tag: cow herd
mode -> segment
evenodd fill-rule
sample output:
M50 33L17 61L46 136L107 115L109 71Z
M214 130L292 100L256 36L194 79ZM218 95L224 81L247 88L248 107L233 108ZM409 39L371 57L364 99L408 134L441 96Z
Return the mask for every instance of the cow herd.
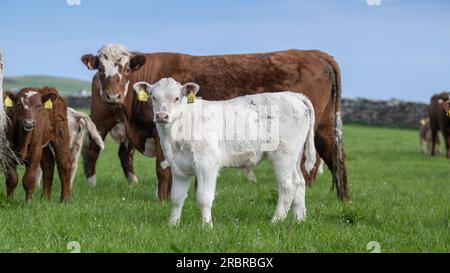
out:
M31 200L36 182L43 181L43 197L50 196L54 170L56 164L61 184L61 201L65 203L69 198L80 152L84 161L84 170L88 183L96 185L96 162L104 146L103 141L109 133L119 145L119 156L124 175L130 184L138 183L133 164L135 150L148 157L156 157L157 196L160 200L171 199L172 205L170 224L178 223L191 178L195 177L198 203L201 208L203 224L212 226L211 208L213 203L217 176L222 168L239 168L251 180L255 179L253 168L265 157L272 162L278 186L278 203L272 222L284 220L291 207L298 222L306 218L305 185L312 183L322 159L331 171L333 185L340 200L345 201L350 199L347 181L341 117L341 78L339 66L332 57L321 51L290 50L260 54L244 54L213 56L196 56L174 53L158 53L146 54L129 51L125 46L110 44L103 47L95 54L85 54L81 59L88 69L96 72L92 80L91 117L67 107L65 101L54 88L24 88L17 93L3 92L2 107L10 121L3 130L16 159L10 161L6 169L7 197L11 199L18 182L17 164L25 165L23 184L27 200Z

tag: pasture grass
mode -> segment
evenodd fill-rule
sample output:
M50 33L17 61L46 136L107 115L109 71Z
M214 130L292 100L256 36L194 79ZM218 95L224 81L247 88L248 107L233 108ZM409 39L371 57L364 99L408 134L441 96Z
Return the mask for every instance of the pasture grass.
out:
M109 138L98 163L97 172L98 185L94 188L88 186L83 176L81 162L71 200L68 204L59 204L59 179L55 180L52 200L40 200L40 188L36 191L34 200L29 203L24 203L24 193L20 185L12 203L5 202L5 180L1 177L0 198L0 252L69 252L68 243L72 241L80 242L81 252L369 252L368 243L372 241L378 242L382 252L450 252L450 162L441 155L435 159L418 152L418 134L415 130L378 128L356 125L345 125L345 146L347 153L348 174L353 202L349 204L338 203L334 192L330 192L331 176L327 170L318 179L313 187L307 189L307 221L296 223L291 215L284 223L273 225L269 223L276 206L276 185L270 163L264 161L256 170L258 184L251 184L236 170L223 170L218 181L217 195L213 209L214 230L201 229L200 215L192 185L185 204L180 226L172 228L167 223L170 207L169 202L159 202L155 200L156 182L153 159L147 159L140 155L135 156L136 171L140 181L139 185L130 188L123 176L117 156L117 145Z

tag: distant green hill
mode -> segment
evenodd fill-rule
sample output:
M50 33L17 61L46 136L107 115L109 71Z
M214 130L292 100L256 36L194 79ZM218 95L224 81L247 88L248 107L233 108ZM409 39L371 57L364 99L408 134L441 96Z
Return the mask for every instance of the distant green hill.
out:
M4 82L4 89L7 90L17 91L25 87L41 87L46 86L53 87L57 88L60 93L64 95L74 94L80 90L85 90L90 93L91 88L91 84L87 81L65 78L60 77L44 76L24 76L22 77L5 77Z

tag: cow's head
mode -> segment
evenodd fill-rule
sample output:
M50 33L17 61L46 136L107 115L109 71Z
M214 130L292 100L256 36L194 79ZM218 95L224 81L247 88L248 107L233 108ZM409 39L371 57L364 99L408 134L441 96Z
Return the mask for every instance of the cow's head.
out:
M162 124L170 124L176 117L176 110L177 106L183 105L188 103L188 98L196 95L200 88L196 83L187 83L183 85L171 78L164 78L153 85L145 82L139 82L134 84L133 87L134 91L141 97L143 91L152 98L152 102L155 122Z
M5 93L5 107L14 107L14 119L17 123L22 129L26 133L30 132L34 129L37 124L38 118L42 113L44 111L51 109L53 103L57 97L57 93L50 93L43 95L40 94L38 89L28 88L22 90L16 95L9 92ZM6 104L6 100L10 100L7 102Z
M447 99L447 96L444 100L444 98L439 98L438 103L438 104L442 105L442 107L445 112L448 118L449 116L450 118L450 94Z
M82 56L81 60L86 65L89 70L98 70L98 74L100 82L100 92L104 102L114 104L122 104L128 91L128 87L130 83L130 77L132 73L140 69L145 63L145 55L135 55L128 51L126 47L121 45L109 44L100 49L96 55L89 54Z

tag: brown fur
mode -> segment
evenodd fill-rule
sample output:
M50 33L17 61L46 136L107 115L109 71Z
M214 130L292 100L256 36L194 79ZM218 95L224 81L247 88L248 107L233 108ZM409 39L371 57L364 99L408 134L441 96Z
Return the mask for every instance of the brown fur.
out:
M43 170L43 195L50 198L55 162L56 163L61 183L61 202L69 201L70 193L70 172L72 165L72 160L70 156L70 138L67 117L67 108L65 102L55 89L46 87L41 89L35 88L24 88L17 95L10 93L4 93L14 100L14 106L7 108L7 113L12 123L7 127L7 136L12 145L13 150L21 161L17 163L25 164L26 170L23 179L23 184L25 191L27 201L31 199L35 188L36 174L40 164ZM8 170L6 176L7 196L11 200L18 182L17 164L13 164ZM27 99L28 111L20 102L27 97L25 94L30 91L35 91L39 93ZM33 129L27 133L24 129L24 121L35 122ZM53 103L52 109L44 109L44 103L47 99L51 99Z
M91 109L90 116L98 131L103 140L104 140L114 127L119 123L124 122L123 112L121 107L117 105L109 104L103 102L99 91L99 82L97 74L93 79L92 84ZM95 177L96 171L96 164L101 150L99 146L89 135L88 138L88 143L85 144L82 151L84 164L84 171L87 178ZM127 178L134 175L133 157L135 149L129 141L125 139L126 140L118 140L119 144L119 152L118 154L124 174Z
M122 83L116 82L112 85L103 86L104 92L103 100L108 101L108 97L118 97L117 93L123 93L124 81L130 80L127 96L121 96L116 102L123 103L128 135L134 146L141 151L143 143L147 137L155 137L158 143L158 137L154 129L152 108L149 102L139 102L131 86L138 81L153 83L164 77L171 77L180 82L195 82L201 86L198 96L208 100L224 100L244 95L287 90L304 93L312 102L315 108L316 118L316 147L320 155L325 161L333 175L333 181L336 186L339 199L344 200L350 199L348 189L342 138L338 131L338 118L337 113L340 109L341 84L339 67L332 57L322 51L304 51L295 49L270 53L209 56L195 56L173 53L161 53L147 54L133 53L132 60L145 57L145 62L140 69L132 69L123 76ZM157 162L163 161L162 153L157 142ZM159 173L159 162L157 168Z
M429 114L431 134L432 141L431 150L431 155L434 156L436 155L436 145L438 141L438 131L440 130L442 134L446 150L446 154L447 158L450 158L450 118L448 114L450 109L449 92L443 92L433 96L430 103L429 110Z

